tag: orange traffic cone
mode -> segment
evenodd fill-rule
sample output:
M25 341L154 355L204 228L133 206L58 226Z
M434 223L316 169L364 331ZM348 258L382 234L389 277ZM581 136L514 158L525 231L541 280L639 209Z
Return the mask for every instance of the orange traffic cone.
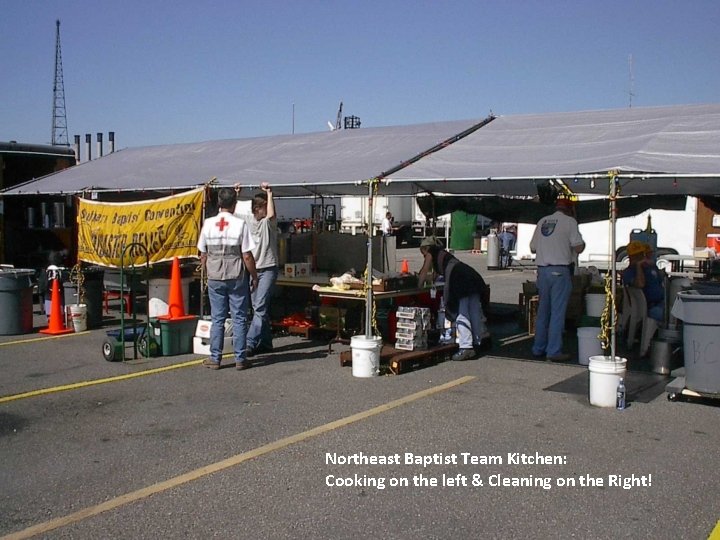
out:
M409 273L409 265L407 259L403 259L401 265L401 273Z
M182 289L182 283L179 263L179 259L175 256L172 266L169 290L168 309L167 315L159 317L160 319L169 320L186 318L185 317L183 292Z
M42 329L41 328L40 333L55 335L70 333L74 331L72 328L66 328L64 322L61 306L61 302L59 284L57 279L52 279L51 304L51 308L48 328Z

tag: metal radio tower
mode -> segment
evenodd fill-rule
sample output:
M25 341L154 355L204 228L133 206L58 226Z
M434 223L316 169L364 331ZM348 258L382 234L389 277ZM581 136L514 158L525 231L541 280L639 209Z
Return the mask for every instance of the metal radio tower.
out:
M55 74L53 88L52 136L51 140L53 145L60 145L69 146L65 101L60 38L60 21L56 19L56 42L55 65Z

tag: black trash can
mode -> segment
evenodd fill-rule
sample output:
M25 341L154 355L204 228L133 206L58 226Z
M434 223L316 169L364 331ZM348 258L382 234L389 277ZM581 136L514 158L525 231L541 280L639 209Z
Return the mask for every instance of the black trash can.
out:
M0 335L10 335L28 333L33 332L33 284L32 279L35 274L34 270L28 269L0 268Z

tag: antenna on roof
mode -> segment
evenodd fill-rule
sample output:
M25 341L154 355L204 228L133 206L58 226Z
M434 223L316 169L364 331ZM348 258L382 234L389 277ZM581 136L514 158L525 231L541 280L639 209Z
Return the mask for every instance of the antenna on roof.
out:
M633 57L631 53L628 58L629 70L629 93L628 91L629 99L629 108L633 107L632 106L632 100L635 95L634 92L634 85L633 62Z
M60 39L60 20L56 20L56 42L55 65L55 74L53 88L52 132L51 145L59 145L70 146L68 137L63 75Z

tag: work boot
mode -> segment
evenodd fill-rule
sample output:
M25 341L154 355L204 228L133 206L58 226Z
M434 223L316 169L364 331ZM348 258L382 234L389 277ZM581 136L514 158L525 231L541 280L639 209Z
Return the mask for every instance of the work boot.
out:
M475 350L471 348L465 349L459 349L451 358L451 360L456 361L462 361L474 359L477 357Z
M572 355L568 353L561 353L554 355L550 356L546 356L546 360L548 361L555 362L564 362L568 361L572 359Z

